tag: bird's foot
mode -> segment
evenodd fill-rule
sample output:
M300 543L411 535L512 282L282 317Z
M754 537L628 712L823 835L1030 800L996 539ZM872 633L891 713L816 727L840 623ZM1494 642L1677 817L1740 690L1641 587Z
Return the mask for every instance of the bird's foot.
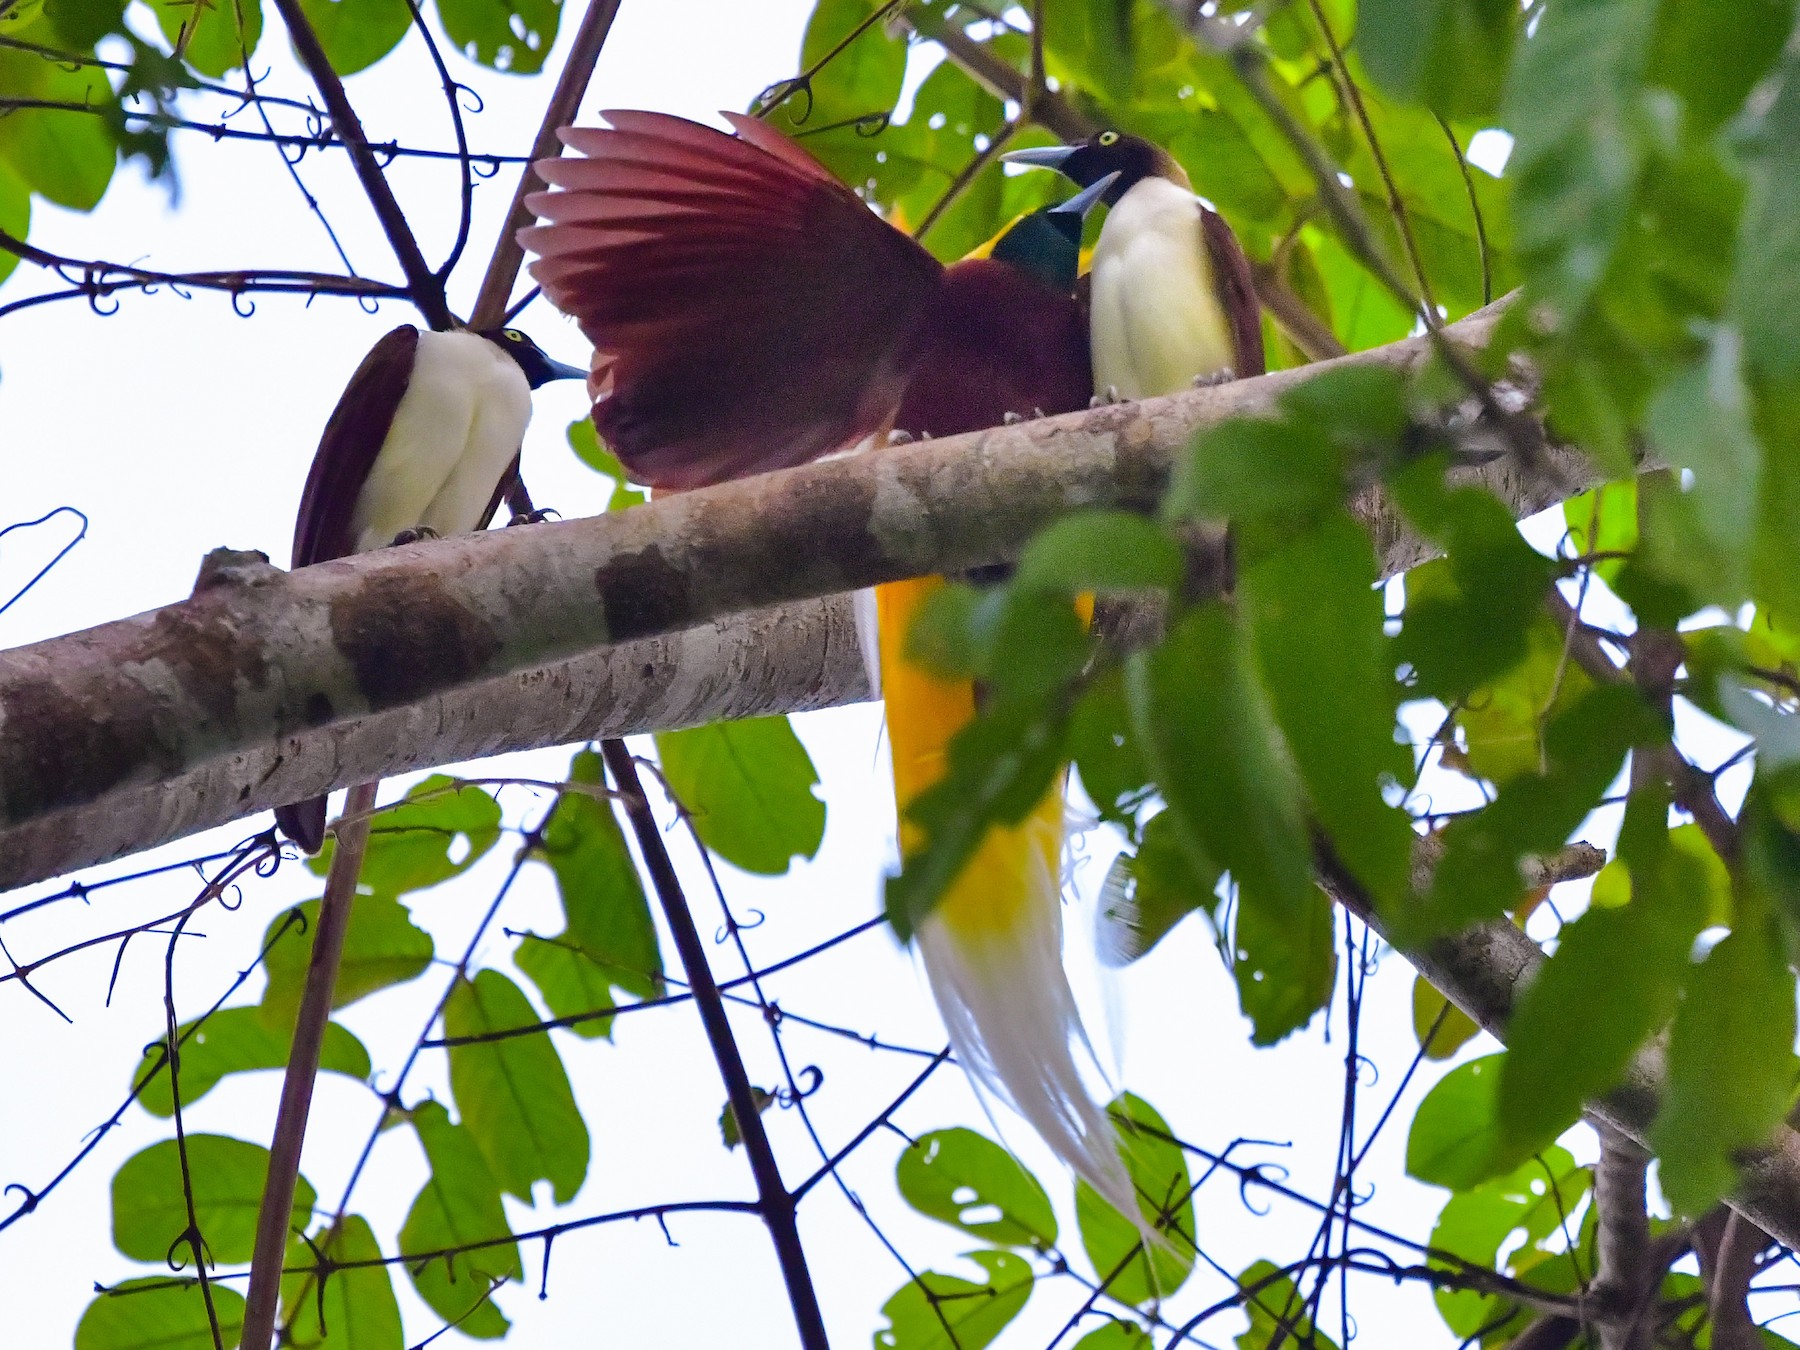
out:
M1020 414L1012 410L1008 410L1003 413L1003 424L1008 426L1020 424L1026 419Z
M1193 388L1212 388L1232 382L1236 379L1235 371L1228 366L1209 374L1197 374L1191 381Z
M426 540L434 540L442 537L434 528L422 524L404 529L397 533L392 541L392 546L402 546Z
M553 508L535 508L511 516L507 523L507 527L545 523L553 518L560 518L560 512Z
M892 446L911 444L915 438L911 432L898 429L888 432L887 443Z
M1120 394L1115 385L1108 385L1104 391L1098 392L1091 397L1089 403L1090 409L1127 402Z

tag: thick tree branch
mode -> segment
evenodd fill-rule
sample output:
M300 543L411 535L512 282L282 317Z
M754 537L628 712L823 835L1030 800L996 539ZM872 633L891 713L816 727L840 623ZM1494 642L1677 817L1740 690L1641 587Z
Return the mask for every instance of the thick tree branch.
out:
M660 500L622 513L407 546L281 574L254 554L215 553L188 602L0 654L0 887L40 879L350 783L497 752L737 716L857 701L870 695L844 605L817 601L864 585L1004 560L1049 519L1088 504L1150 510L1195 431L1234 415L1269 413L1281 392L1312 376L1313 366L1223 386L855 456ZM1430 555L1375 489L1355 500L1391 576ZM1560 488L1503 456L1467 475L1490 486L1522 517L1554 503ZM1342 359L1408 371L1427 358L1421 339ZM1497 306L1454 326L1455 336L1479 347L1498 318ZM1594 477L1574 453L1555 450L1560 476Z
M1601 1350L1648 1350L1652 1338L1644 1314L1658 1274L1651 1269L1651 1244L1647 1198L1647 1175L1651 1154L1640 1145L1609 1125L1598 1126L1601 1147L1594 1180L1597 1258L1595 1292L1601 1313L1599 1336Z
M1517 995L1548 958L1535 941L1510 922L1498 919L1416 948L1398 948L1421 975L1486 1031L1503 1042ZM1745 1152L1738 1191L1728 1202L1731 1208L1789 1247L1800 1247L1800 1133L1785 1125L1762 1147ZM1653 1040L1634 1057L1620 1086L1603 1098L1588 1104L1586 1115L1598 1127L1611 1128L1642 1147L1663 1095L1668 1074L1662 1043ZM1393 940L1352 879L1328 859L1321 860L1320 881L1332 898L1359 916L1387 940ZM1414 857L1415 887L1426 887L1442 848L1434 836L1421 840Z

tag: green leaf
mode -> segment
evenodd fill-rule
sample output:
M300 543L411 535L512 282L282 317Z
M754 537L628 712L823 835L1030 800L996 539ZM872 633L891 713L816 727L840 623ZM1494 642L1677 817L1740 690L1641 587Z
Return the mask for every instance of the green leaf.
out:
M1505 1054L1495 1054L1468 1061L1449 1070L1418 1105L1407 1139L1406 1171L1417 1180L1462 1191L1494 1174L1500 1143L1496 1113L1497 1092Z
M1666 0L1659 6L1649 79L1681 95L1699 130L1710 131L1735 112L1754 85L1771 67L1794 26L1794 0L1745 0L1723 5L1703 0Z
M1446 117L1491 115L1497 108L1521 15L1520 7L1508 0L1362 0L1358 10L1357 50L1372 75L1399 98L1422 103Z
M806 86L783 104L775 119L790 132L799 128L817 129L848 119L890 112L899 100L907 62L907 46L903 35L888 33L885 20L878 20L851 38L856 29L877 10L877 0L818 0L806 27L800 61L801 73L825 61ZM841 51L831 53L847 40Z
M1565 636L1545 613L1537 615L1526 628L1526 656L1499 677L1469 695L1456 715L1464 740L1459 766L1500 787L1526 774L1543 773L1547 764L1544 734L1549 721L1569 709L1594 686L1591 677L1565 653Z
M1510 1167L1551 1141L1577 1120L1583 1103L1618 1084L1634 1051L1673 1014L1694 942L1706 921L1705 879L1697 861L1670 848L1666 793L1647 789L1632 794L1620 838L1619 857L1630 873L1631 901L1619 908L1592 908L1563 929L1557 951L1521 993L1509 1029L1509 1052L1502 1077L1497 1116L1502 1134L1501 1162Z
M1163 810L1145 824L1137 853L1122 852L1112 864L1101 890L1096 921L1096 947L1102 964L1113 967L1128 965L1149 952L1185 915L1199 910L1216 926L1220 902L1215 890L1223 870L1214 865L1197 871L1190 850L1182 846L1170 814Z
M261 35L263 22L260 0L148 0L165 39L173 46L179 44L185 27L191 26L184 51L187 64L199 74L215 79L242 65L255 53Z
M1372 543L1366 531L1346 513L1334 515L1243 571L1240 588L1264 683L1320 824L1329 835L1335 851L1382 911L1390 911L1409 893L1413 832L1406 814L1384 800L1383 786L1397 786L1410 778L1409 752L1395 741L1397 694Z
M1329 1001L1336 973L1335 911L1328 897L1315 886L1299 914L1274 913L1252 893L1241 891L1232 932L1233 959L1232 968L1243 1013L1252 1021L1252 1042L1259 1046L1273 1045L1306 1025Z
M426 1155L431 1174L413 1202L399 1236L399 1252L412 1255L507 1237L510 1231L499 1188L475 1140L465 1127L451 1123L443 1105L427 1100L409 1117ZM504 1337L511 1323L486 1295L494 1280L522 1278L523 1268L517 1243L502 1242L426 1262L408 1261L405 1266L418 1293L437 1315L466 1335L484 1340Z
M412 980L427 968L435 952L431 937L413 924L405 908L390 895L362 895L354 897L332 1007L340 1009L378 990ZM269 979L258 1014L265 1027L287 1034L294 1023L304 986L320 904L316 899L296 907L305 920L304 932L292 933L270 946L264 963ZM287 919L285 914L272 921L264 945Z
M929 1270L901 1287L881 1308L888 1325L875 1332L874 1343L878 1350L980 1350L992 1342L1023 1308L1035 1282L1028 1262L1011 1252L981 1249L965 1256L985 1270L987 1278L982 1284Z
M0 160L0 230L18 240L28 239L31 211L31 193L24 182ZM13 271L19 260L15 254L0 249L0 283Z
M655 739L663 774L673 795L690 816L701 843L724 860L745 871L765 875L785 875L794 856L812 859L822 842L827 808L812 790L820 780L808 754L785 717L774 716L718 723L688 730L658 733Z
M1064 516L1045 528L1028 543L1019 561L1013 584L1022 589L1040 589L1071 596L1086 591L1113 591L1174 587L1184 569L1180 548L1164 530L1148 519L1121 511L1087 510Z
M215 1343L206 1304L198 1281L161 1274L122 1281L97 1294L83 1314L74 1334L74 1350L214 1350ZM235 1289L214 1282L209 1288L222 1342L228 1346L237 1344L242 1334L245 1300Z
M411 22L411 14L403 0L300 0L301 7L311 24L332 66L340 75L348 76L371 66L392 51L406 34Z
M1268 534L1278 540L1304 527L1316 516L1339 509L1344 496L1342 465L1336 449L1320 430L1283 421L1231 419L1201 432L1191 455L1177 459L1176 472L1163 505L1165 519L1229 520L1252 555L1261 552Z
M1430 1240L1432 1250L1464 1259L1477 1268L1498 1269L1544 1288L1545 1240L1570 1231L1573 1217L1592 1184L1589 1169L1576 1166L1567 1151L1554 1145L1512 1172L1452 1196L1443 1208ZM1501 1297L1447 1286L1434 1289L1434 1299L1447 1325L1458 1338L1474 1337L1480 1328L1494 1324L1508 1305ZM1445 1269L1461 1269L1459 1263L1433 1258L1432 1265ZM1503 1268L1499 1258L1503 1248L1511 1252ZM1521 1245L1510 1241L1519 1232L1525 1237Z
M1564 517L1577 555L1607 553L1629 553L1637 547L1639 537L1637 484L1635 478L1602 485L1567 500L1563 505ZM1602 560L1591 565L1593 573L1611 586L1618 574L1623 561L1615 558Z
M1792 1098L1795 1081L1795 984L1776 933L1755 927L1726 936L1689 974L1675 1018L1669 1049L1669 1090L1650 1137L1661 1159L1660 1184L1677 1214L1693 1216L1704 1212L1736 1185L1736 1151L1763 1142L1780 1122Z
M1169 1126L1153 1107L1132 1093L1122 1093L1108 1105L1108 1114L1118 1137L1121 1155L1137 1195L1143 1224L1164 1237L1146 1250L1142 1230L1083 1181L1076 1184L1076 1212L1083 1248L1096 1274L1110 1295L1130 1305L1171 1296L1191 1274L1195 1257L1195 1216L1192 1198L1193 1184L1182 1149L1168 1138Z
M1788 382L1800 375L1800 58L1785 58L1772 82L1772 98L1765 113L1750 126L1745 158L1748 187L1735 243L1737 264L1730 288L1729 311L1743 337L1746 362L1754 372Z
M490 793L474 785L456 786L456 779L435 774L415 784L401 801L378 811L372 818L364 860L357 879L360 892L395 896L425 889L463 873L490 850L499 837L501 817L499 804ZM315 875L328 876L335 847L335 835L328 835L324 849L306 862Z
M1272 927L1298 935L1309 930L1315 907L1310 841L1302 811L1299 784L1279 741L1262 690L1255 679L1247 632L1221 603L1200 606L1178 621L1160 649L1130 656L1125 683L1137 742L1166 798L1173 828L1200 876L1213 864L1230 869L1244 907L1260 907Z
M1123 101L1132 93L1135 81L1136 51L1132 4L1120 0L1045 0L1041 11L1047 74L1061 83L1110 100Z
M445 33L465 57L498 71L523 75L538 73L554 45L561 16L561 0L438 0L438 11Z
M1412 1009L1414 1033L1427 1059L1438 1061L1449 1059L1480 1031L1480 1027L1465 1013L1447 1000L1421 975L1414 979Z
M183 1107L189 1107L227 1075L238 1072L284 1068L288 1059L292 1028L271 1029L255 1007L237 1007L214 1012L180 1045L179 1082ZM165 1042L149 1042L134 1073L133 1082L143 1081L137 1101L153 1115L165 1118L174 1116L173 1085L165 1066ZM319 1069L366 1081L372 1070L367 1050L356 1037L339 1023L327 1023ZM193 1022L178 1029L185 1036Z
M902 1198L917 1211L997 1244L1051 1248L1056 1242L1058 1230L1054 1213L1041 1184L1003 1147L970 1129L957 1128L931 1131L912 1142L897 1161L896 1180Z
M610 1016L589 1016L610 1011L617 1006L608 969L588 955L579 945L563 937L545 938L533 933L525 933L513 954L513 963L532 983L555 1019L583 1017L566 1028L584 1039L611 1039L613 1020Z
M1446 932L1514 908L1526 889L1517 867L1523 856L1548 853L1563 845L1615 778L1627 749L1657 732L1656 723L1631 687L1611 685L1594 687L1549 722L1544 739L1545 773L1520 775L1506 784L1489 806L1455 820L1443 831L1444 851L1423 906L1405 918L1421 932Z
M548 1179L557 1204L569 1202L587 1175L590 1145L587 1127L575 1103L562 1060L547 1032L450 1047L450 1082L463 1126L473 1135L502 1190L531 1204L533 1183ZM452 991L444 1012L445 1035L453 1039L534 1025L540 1020L516 984L496 970L482 970L471 980L460 980Z
M663 992L663 967L657 935L644 889L611 803L584 792L570 791L561 797L531 857L549 864L556 878L566 924L562 933L525 942L518 955L519 966L535 981L558 1017L612 1005L607 985L643 997L657 997ZM568 772L569 782L599 786L605 782L600 755L585 749L575 755ZM584 1035L606 1035L611 1023L588 1023Z
M734 1106L727 1100L720 1113L718 1121L722 1143L728 1151L743 1145L743 1135ZM777 1100L776 1094L753 1083L750 1087L752 1099L758 1115L764 1114Z
M249 1262L253 1250L257 1215L267 1175L269 1150L242 1140L211 1134L189 1134L185 1140L195 1215L208 1259L227 1264ZM192 1261L192 1252L172 1250L189 1225L178 1144L172 1139L155 1143L127 1160L112 1177L113 1240L120 1253L137 1260L161 1264L177 1256ZM312 1187L301 1177L296 1184L292 1221L296 1230L304 1226L317 1199Z
M29 188L54 203L74 210L90 211L99 203L109 185L116 162L116 148L103 119L85 111L27 108L13 111L0 118L0 160ZM12 95L81 106L101 106L115 101L103 71L90 66L71 67L21 50L0 48L0 87ZM15 205L13 216L22 214Z
M619 461L600 441L590 416L569 423L566 439L579 460L596 472L613 481L604 509L608 511L621 510L648 500L647 492L631 486L628 474Z
M1299 1291L1290 1277L1280 1273L1280 1268L1266 1260L1259 1260L1246 1268L1238 1278L1239 1287L1247 1292L1244 1307L1250 1323L1249 1328L1234 1339L1238 1350L1271 1350L1277 1346L1304 1345L1310 1350L1336 1350L1335 1343L1318 1331L1308 1314L1308 1300Z
M1074 1344L1073 1350L1153 1350L1153 1342L1147 1332L1135 1323L1123 1320L1115 1320L1107 1323L1084 1336Z
M1124 695L1121 672L1111 667L1093 677L1077 702L1068 727L1068 752L1080 775L1082 786L1103 819L1130 830L1148 790L1149 773L1129 735L1130 716Z
M389 1267L382 1265L338 1267L319 1290L316 1279L300 1269L313 1265L319 1257L338 1263L377 1261L383 1256L366 1219L354 1214L346 1216L328 1242L323 1231L314 1235L312 1246L297 1239L289 1246L284 1266L296 1272L282 1277L283 1320L293 1343L313 1350L400 1350L406 1343Z
M1407 336L1414 323L1414 315L1336 238L1308 228L1301 236L1312 244L1322 284L1328 296L1335 331L1348 350L1360 351L1382 346Z

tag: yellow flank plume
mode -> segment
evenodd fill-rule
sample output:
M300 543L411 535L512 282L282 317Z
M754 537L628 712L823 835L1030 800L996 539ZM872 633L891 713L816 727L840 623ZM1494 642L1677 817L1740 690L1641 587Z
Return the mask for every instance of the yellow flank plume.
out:
M1064 831L1063 779L1061 775L1027 819L1011 827L991 827L971 859L918 931L917 948L958 1059L978 1086L1013 1107L1072 1170L1143 1228L1144 1224L1108 1120L1085 1086L1075 1047L1092 1057L1062 962L1061 855ZM972 682L941 679L904 658L907 633L922 604L946 583L939 577L884 585L876 591L882 679L904 857L922 842L905 809L944 775L951 740L977 713Z

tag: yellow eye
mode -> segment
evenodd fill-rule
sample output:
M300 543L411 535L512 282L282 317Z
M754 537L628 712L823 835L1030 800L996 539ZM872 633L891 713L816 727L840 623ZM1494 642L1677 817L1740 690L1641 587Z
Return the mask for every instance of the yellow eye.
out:
M1098 144L1102 147L1109 147L1117 143L1120 138L1118 133L1114 131L1105 131L1100 134L1098 138Z
M517 342L524 342L528 340L520 330L510 328L503 331L503 335L510 340Z

